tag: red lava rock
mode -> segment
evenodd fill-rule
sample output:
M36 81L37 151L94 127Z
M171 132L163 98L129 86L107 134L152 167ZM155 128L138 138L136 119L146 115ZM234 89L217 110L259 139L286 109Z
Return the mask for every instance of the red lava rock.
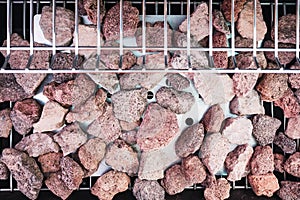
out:
M296 142L292 139L288 138L284 133L280 132L279 134L275 136L274 143L276 145L282 149L283 151L283 152L291 154L295 152L296 152Z
M189 87L190 86L190 82L188 78L185 77L180 74L172 73L166 75L167 79L167 85L168 85L174 88L175 89L180 91L185 89Z
M255 61L253 57L253 53L251 52L239 52L239 54L235 56L236 60L237 67L240 69L256 69L259 67L263 69L265 69L267 66L267 61L263 52L257 52L256 59L256 61ZM257 63L255 62L257 61Z
M61 7L56 7L55 26L56 35L55 36L55 44L58 46L67 46L69 45L71 41L73 36L73 32L75 28L75 16L74 12L65 8ZM46 39L52 42L52 22L53 24L52 17L52 6L44 6L42 10L41 18L39 23L44 35Z
M300 177L300 152L296 152L293 154L285 161L284 166L284 170L288 173L296 177Z
M266 173L268 174L258 175L248 175L248 179L253 191L257 196L261 196L263 195L268 197L272 197L275 192L280 189L276 176L272 173Z
M84 175L84 173L82 169L79 164L69 157L63 157L60 162L61 168L62 173L61 178L64 183L67 187L67 188L71 190L75 190L79 188L80 184L82 183L82 179Z
M292 88L296 89L300 89L300 75L296 73L294 74L289 74L289 80L288 80Z
M50 100L55 101L66 107L69 106L71 106L73 103L73 97L72 99L73 94L74 82L73 80L63 83L60 83L52 82L44 86L43 94Z
M281 188L280 189L277 193L278 196L283 200L288 200L299 199L300 197L300 184L299 182L287 181L281 181L280 184L281 184Z
M96 196L100 199L108 200L112 200L115 195L121 192L123 192L127 190L130 183L130 179L126 174L126 173L114 171L115 170L111 170L98 178L96 182L91 189L91 193Z
M103 28L103 32L106 39L107 40L118 40L120 37L120 3L118 3L110 9L106 14L104 21ZM131 5L130 1L124 1L123 4L123 37L133 37L135 34L139 20L139 10Z
M225 19L229 22L231 22L231 1L233 0L224 0L222 4L221 5L221 10L223 11ZM242 10L244 6L244 4L248 1L246 0L234 0L234 21L235 23L238 19L239 14Z
M257 91L261 93L261 96L262 100L271 102L274 101L275 101L283 97L285 93L288 88L288 82L287 84L288 79L288 75L286 74L264 74L264 75L261 81L258 83L256 87Z
M9 177L9 171L5 164L2 162L0 162L0 180L7 180Z
M272 150L273 149L269 146L256 146L250 162L251 172L251 174L256 175L261 175L266 174L269 172L273 172L274 170L274 156Z
M289 138L294 139L300 139L300 117L299 115L295 117L289 119L288 122L287 127L285 133Z
M219 104L216 104L212 106L207 110L202 119L202 122L206 131L212 133L219 132L221 128L222 123L225 118L223 109L221 108Z
M206 178L206 170L204 166L198 156L194 156L190 155L182 160L182 164L181 164L184 175L189 184L187 185L194 185L192 184L202 183Z
M223 69L228 67L228 58L227 51L216 51L214 52L213 53L214 67L217 68L221 68ZM213 36L213 47L216 48L227 47L227 39L225 34L220 32L216 32Z
M11 111L10 110L9 108L5 109L4 109L0 111L0 128L1 126L0 133L0 137L8 138L9 135L11 130L12 130L12 122L10 116Z
M294 14L286 14L288 15L281 16L278 21L278 41L284 43L296 44L296 15ZM273 27L272 30L271 35L274 41L275 35L275 27Z
M275 153L274 156L274 170L279 172L282 173L284 172L284 165L285 159L284 155Z
M97 25L97 10L98 6L97 4L97 0L83 0L83 2L84 8L88 16L88 19L95 25ZM103 0L100 0L99 10L100 14L100 18L99 20L101 24L104 17L106 12Z
M283 97L276 101L275 102L275 106L277 106L281 108L284 112L285 117L288 118L295 117L299 114L300 110L300 106L297 97L296 97L291 89L288 89L285 93Z
M175 136L179 132L179 127L175 113L172 112L162 107L155 103L149 104L145 113L144 118L141 124L137 134L137 143L143 151L153 150L167 145Z
M124 140L127 144L132 145L136 144L137 142L137 136L136 138L137 131L135 130L129 130L131 131L126 131L122 132L121 136L120 134L120 139Z
M241 178L246 176L250 172L248 168L249 168L249 162L253 153L253 148L247 144L243 144L243 145L238 146L231 152L227 155L225 162L225 167L228 173L227 180L232 181L236 181L241 180Z
M280 62L280 64L284 65L288 64L292 62L296 55L295 52L289 52L279 51L278 54L278 58ZM276 62L275 56L274 52L266 51L264 53L267 59L271 61ZM274 48L275 46L274 42L270 40L266 40L268 41L265 41L263 47L266 48ZM278 47L281 48L291 48L295 49L295 45L291 44L278 43Z
M63 154L59 152L60 153L51 152L49 153L38 156L38 160L41 166L43 173L51 173L60 171L61 167L60 166L60 161L63 156Z
M29 133L32 128L34 123L35 123L39 120L42 110L41 106L39 104L36 100L32 99L24 99L26 100L16 102L10 114L10 117L12 121L14 128L18 133L22 135L27 135L25 134Z
M145 60L145 64L143 64L143 56L139 57L138 56L137 63L139 66L143 66L146 69L154 70L157 69L157 70L161 69L165 69L166 67L165 61L165 57L164 52L160 52L158 53L148 54L144 56ZM170 58L170 54L168 53L167 57L168 59Z
M217 31L221 32L227 35L231 34L230 33L229 27L227 26L226 21L221 11L217 10L214 10L213 13L213 25Z
M253 125L253 135L257 142L262 146L264 146L273 142L277 130L280 126L281 125L281 121L279 119L270 117L270 116L260 114L255 116L254 116L252 121Z
M137 200L156 199L160 200L161 199L165 199L165 191L164 189L157 181L141 180L137 178L135 181L133 189L133 194Z
M235 73L232 78L233 80L234 92L238 98L239 97L246 96L252 90L253 90L257 82L259 75L258 73Z
M206 199L218 199L223 200L229 198L230 194L230 191L231 187L229 182L224 178L219 178L219 179L212 182L209 186L205 188L204 193L205 200Z

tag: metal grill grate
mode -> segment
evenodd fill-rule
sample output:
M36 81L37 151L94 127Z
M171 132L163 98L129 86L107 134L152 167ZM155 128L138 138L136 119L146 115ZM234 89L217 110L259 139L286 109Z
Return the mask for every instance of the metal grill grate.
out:
M6 1L0 1L1 22L0 35L0 44L7 38L7 47L0 47L0 50L7 51L7 58L0 58L0 73L88 73L92 72L103 73L128 73L133 72L137 73L142 72L168 72L181 73L183 72L206 73L300 73L300 70L292 70L285 66L280 64L278 57L278 52L296 52L296 62L300 62L300 44L299 40L300 28L300 0L281 1L277 0L261 0L264 17L269 29L274 23L275 29L275 48L260 48L254 41L253 48L236 48L234 36L235 30L234 25L231 26L232 38L231 43L231 47L223 48L214 48L212 44L213 27L212 26L212 14L213 8L220 8L221 0L208 0L209 10L209 48L194 48L190 46L190 32L188 27L188 34L187 39L188 43L187 48L179 48L169 47L167 41L167 20L169 15L187 15L190 22L190 15L200 2L190 0L184 1L170 1L166 0L162 1L132 1L133 6L137 7L140 12L142 20L142 27L143 37L142 46L134 48L121 45L123 40L121 33L120 47L103 47L100 41L100 22L97 26L98 33L97 36L98 41L96 46L92 47L85 47L76 45L73 47L66 47L56 46L53 40L53 46L45 47L35 47L33 44L34 39L33 28L33 16L40 13L43 5L51 5L53 9L57 6L62 6L74 10L78 19L78 5L77 1L57 0L59 1L33 0L28 1L14 0L8 0ZM191 51L207 51L211 59L214 51L228 51L234 56L235 52L244 51L251 51L255 61L257 51L263 52L274 51L280 68L279 70L270 70L258 68L257 70L244 70L236 68L232 69L214 69L212 66L210 69L196 70L190 66L190 69L182 70L167 69L161 70L124 70L120 69L116 70L106 70L98 69L98 66L91 70L76 69L68 70L33 70L29 69L21 70L12 70L8 68L9 53L13 50L29 50L32 57L34 50L51 50L54 57L57 51L66 50L74 50L77 56L79 50L84 49L93 49L100 55L101 50L119 50L121 56L125 50L140 50L144 56L149 48L146 47L145 36L146 25L145 24L145 18L149 15L162 15L164 20L164 47L150 47L151 50L163 51L167 61L168 51L175 50L185 50L189 56ZM284 49L278 48L278 18L289 13L297 13L296 21L297 25L296 30L297 35L296 38L297 42L296 48ZM271 116L280 119L283 123L279 131L284 131L286 126L286 119L281 111L275 109L273 103L269 103L263 102L267 114ZM15 32L22 34L24 38L30 41L30 47L12 47L10 44L10 35ZM0 191L18 191L15 181L10 177L9 181L0 181ZM16 134L10 134L10 139L1 139L1 149L8 147L13 147L21 138ZM89 190L98 177L89 177L84 180L79 190ZM246 177L240 181L232 183L232 189L250 189ZM275 174L283 180L292 180L293 178L284 173L283 175ZM78 21L76 19L75 32L75 36L76 44L78 44ZM117 1L104 1L107 8L112 7ZM188 188L193 190L202 189L198 184ZM5 107L13 107L12 101L8 104L0 105L0 108ZM254 6L254 21L256 17L256 6ZM256 29L254 26L254 37L256 37ZM297 140L297 148L299 148L299 140ZM232 3L232 11L234 8L234 3ZM232 12L232 20L234 16L234 12ZM29 61L28 67L32 59L29 59ZM45 186L42 190L47 190ZM53 20L55 15L53 11ZM98 11L98 19L100 14Z

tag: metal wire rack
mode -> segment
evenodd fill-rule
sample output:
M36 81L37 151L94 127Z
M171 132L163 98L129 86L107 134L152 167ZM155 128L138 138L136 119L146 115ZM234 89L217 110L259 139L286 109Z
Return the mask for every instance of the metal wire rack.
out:
M231 23L231 31L232 37L229 48L214 48L212 41L213 30L212 19L213 8L219 8L222 0L207 0L209 8L209 44L208 48L195 48L190 46L190 15L201 1L184 0L172 1L168 0L158 1L135 0L130 2L139 9L142 20L142 31L143 35L142 46L136 47L126 47L122 45L122 22L120 28L120 43L119 47L103 47L100 41L101 24L97 22L97 45L91 47L87 47L75 45L74 47L63 47L55 45L55 38L52 46L42 47L38 47L34 46L33 20L34 14L41 14L41 8L45 5L51 5L54 11L56 6L61 6L66 7L75 11L75 36L76 44L78 44L78 2L73 0L59 0L55 1L47 0L0 0L0 43L7 39L7 47L0 47L0 51L6 51L8 56L4 58L0 58L0 73L89 73L93 72L102 73L137 73L141 72L146 73L160 72L177 73L187 72L202 73L300 73L300 70L292 70L281 64L278 58L278 52L296 52L296 62L300 62L300 0L261 0L261 3L264 15L268 28L275 26L275 48L259 48L255 41L252 48L235 48L235 30L234 23ZM216 69L212 67L210 69L196 70L191 67L185 70L176 70L167 68L162 70L125 70L121 69L113 70L105 70L101 69L97 66L91 70L78 69L64 70L52 70L51 68L46 70L34 70L30 69L18 70L13 70L9 68L8 60L10 52L16 50L29 50L32 59L34 50L39 50L43 51L48 50L52 51L53 58L58 51L67 50L73 50L77 56L80 50L85 50L95 50L99 57L102 50L119 50L122 63L122 55L125 50L140 50L144 56L149 49L164 52L166 61L168 58L168 51L181 50L186 51L189 57L191 51L203 51L207 52L211 60L214 51L228 51L233 55L237 52L248 51L252 52L252 57L256 61L256 52L274 52L280 69L276 70L261 69L259 65L257 70L243 70L236 67L233 69ZM188 25L187 39L188 43L186 48L169 47L167 40L167 20L169 15L187 15ZM297 15L296 22L296 48L278 48L278 18L288 13L294 13ZM146 27L145 18L149 15L162 15L164 20L164 46L147 48L145 39ZM283 122L280 131L284 131L286 126L286 119L281 111L277 110L272 103L263 102L267 114L271 116L279 119ZM13 47L10 43L10 35L16 31L31 43L28 47ZM0 181L0 192L18 191L16 184L11 175L8 181ZM1 139L1 148L12 147L19 141L21 136L17 134L10 134L10 139ZM98 177L89 177L84 180L79 190L89 190L95 182ZM245 178L240 181L232 183L232 189L249 189L248 180ZM292 180L294 178L284 173L283 175L275 174L283 180ZM112 1L104 1L105 6L109 8L119 1L110 0ZM203 187L195 185L186 189L198 190ZM11 103L0 105L0 108L4 107L8 107L12 108L13 104ZM232 0L232 14L231 19L234 20L234 1ZM254 6L254 22L256 18L256 6ZM256 38L256 26L254 25L253 34ZM48 190L44 185L42 191ZM97 15L99 20L100 13L99 9ZM52 21L55 17L55 12L53 12ZM299 140L297 140L297 148L299 148ZM125 195L125 199L132 196ZM53 35L55 35L55 30L53 27ZM124 199L122 195L118 199ZM29 65L32 60L28 59ZM273 151L277 151L276 146ZM181 198L186 200L186 197Z

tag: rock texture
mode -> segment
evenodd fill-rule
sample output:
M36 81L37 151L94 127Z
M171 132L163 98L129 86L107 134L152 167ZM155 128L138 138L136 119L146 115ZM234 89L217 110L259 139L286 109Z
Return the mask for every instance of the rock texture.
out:
M288 15L281 16L278 21L278 41L284 43L296 44L296 24L297 24L296 20L297 16L294 14L286 14ZM274 41L275 35L275 27L273 27L271 34L271 35Z
M273 149L269 146L257 146L254 151L250 164L251 169L251 173L254 175L261 175L266 174L269 172L273 172L274 170L274 156L272 150Z
M204 195L205 199L216 199L223 200L229 198L230 194L230 191L231 187L229 182L224 178L220 178L217 180L215 180L211 182L208 186L209 187L206 187L204 191Z
M215 51L214 53L213 51L213 56L214 66L215 68L219 68L224 69L228 67L228 58L227 51ZM213 47L216 48L223 48L227 47L227 38L225 34L220 32L216 32L213 36Z
M300 115L297 116L293 118L290 118L288 121L287 127L285 133L289 138L294 139L300 139Z
M221 10L223 11L225 19L229 22L231 22L231 9L232 5L231 4L231 0L224 0L222 4L221 5ZM234 21L235 23L238 19L239 14L242 10L244 6L244 4L248 1L246 0L234 0Z
M275 136L274 143L276 145L281 148L283 152L291 154L295 152L296 152L296 141L294 141L294 140L287 137L284 133L280 132L279 134Z
M230 31L228 25L227 26L226 21L221 11L217 10L214 10L213 13L213 25L217 31L221 32L227 35L231 34L230 33Z
M300 184L299 182L287 181L281 181L280 183L281 187L277 194L282 200L295 200L300 198Z
M4 109L0 111L0 128L1 126L0 133L0 137L7 138L10 134L10 132L12 128L12 122L10 116L11 111L10 110L9 108L5 109Z
M189 79L184 76L180 75L182 74L177 74L171 73L166 75L167 81L167 85L168 85L174 88L175 89L180 91L185 89L189 87L190 86L190 82Z
M258 73L235 73L232 78L233 80L234 92L237 97L243 97L248 95L254 88L257 82L259 75Z
M295 57L296 56L295 52L281 51L279 51L278 54L278 58L280 62L280 64L284 65L287 64L291 63ZM271 52L264 52L267 59L273 62L276 62L276 60L274 52L270 51ZM275 48L275 46L274 41L268 40L264 42L263 47L268 48ZM295 45L292 44L278 43L278 48L295 48Z
M252 189L257 196L261 196L263 195L268 197L272 197L275 192L280 189L276 176L272 173L267 173L269 174L259 175L249 175L248 178L250 184L252 188Z
M43 173L51 173L60 171L61 167L60 166L60 161L63 156L63 154L59 152L60 153L49 152L51 153L44 154L39 156L38 158L39 164L40 162L41 168Z
M287 89L283 97L274 102L275 106L276 106L280 107L283 111L286 118L296 117L300 112L300 105L298 100L291 89Z
M286 161L284 164L284 170L288 173L296 177L300 177L300 152L295 152L297 153L292 154Z
M0 162L0 180L7 180L9 177L9 171L6 165L2 162Z
M219 104L216 104L212 106L207 110L202 119L202 122L206 131L212 133L219 132L221 128L222 123L225 118L223 109L221 108Z
M61 178L64 183L67 187L68 189L73 190L77 190L82 182L82 179L84 175L84 173L82 169L79 164L69 157L63 157L60 162L61 168L62 173Z
M163 187L156 181L141 180L137 178L135 181L133 189L133 194L137 200L150 200L154 199L161 200L165 199L165 191Z

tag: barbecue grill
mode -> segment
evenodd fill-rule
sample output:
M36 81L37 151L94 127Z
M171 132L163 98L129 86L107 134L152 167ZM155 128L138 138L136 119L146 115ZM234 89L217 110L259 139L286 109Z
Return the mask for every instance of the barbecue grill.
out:
M54 38L52 46L42 47L38 47L34 46L34 16L41 13L42 7L46 5L51 5L54 11L56 6L60 6L65 7L75 12L75 38L78 42L78 26L79 22L78 5L78 0L58 0L54 1L48 0L0 0L0 43L7 39L7 47L0 47L0 51L7 51L7 57L0 56L0 73L45 73L49 74L58 73L142 73L152 72L169 73L225 73L229 74L238 73L300 73L300 70L289 69L290 65L282 65L278 57L278 52L296 52L296 62L300 62L300 0L261 0L261 4L265 21L268 28L267 36L270 35L271 26L275 27L275 48L261 48L256 42L256 1L254 1L254 23L253 32L254 38L253 47L249 48L239 48L235 47L235 30L234 23L230 23L231 37L229 40L229 47L219 48L214 48L212 42L213 34L212 13L215 7L219 9L222 2L221 0L205 0L209 7L209 43L208 47L191 47L190 42L190 16L196 8L200 1L185 0L166 0L162 1L146 0L137 0L131 1L133 6L138 7L140 14L140 18L142 22L142 46L130 47L123 45L123 40L122 17L120 17L120 33L119 46L103 46L100 40L100 33L101 25L99 21L97 24L97 34L98 42L92 47L79 46L77 41L74 46L68 47L56 46ZM142 69L114 69L112 70L100 69L98 64L94 69L75 69L76 61L73 64L74 68L70 70L55 70L51 69L43 70L38 70L28 69L20 70L10 69L8 64L9 54L12 50L29 50L32 57L34 50L42 51L47 50L52 51L53 59L57 51L70 50L74 51L76 56L81 49L94 49L99 56L102 50L118 50L120 54L120 63L122 63L122 56L126 50L139 51L143 57L149 49L156 51L163 51L165 58L165 64L167 64L169 51L182 50L186 51L188 59L192 51L203 51L207 52L210 66L204 69L193 69L189 61L189 68L177 70L168 68L152 70ZM234 67L231 69L220 69L214 68L212 56L214 51L227 51L230 55L234 55L238 52L252 52L252 57L259 68L249 70L236 68L235 56L231 57ZM278 18L289 13L296 14L296 44L295 48L278 48ZM168 46L167 35L167 23L173 16L178 17L187 16L188 23L187 38L187 47L178 47ZM164 43L162 47L146 47L146 19L158 17L164 21ZM272 198L256 197L251 190L246 178L241 179L243 180L232 183L231 199L277 199L276 195ZM0 198L5 199L21 199L25 198L18 190L15 182L11 175L8 181L0 181ZM97 176L93 176L84 179L79 190L74 192L69 199L98 199L91 195L89 191L98 178ZM261 69L256 58L257 52L270 52L274 52L279 69ZM203 198L203 191L201 185L195 185L188 188L181 194L173 196L167 196L167 199L199 199ZM282 111L274 106L273 103L263 102L266 114L281 120L282 124L279 130L284 132L287 120ZM14 47L10 45L10 38L12 33L18 33L31 43L29 47ZM14 146L23 137L18 134L11 134L8 139L0 139L1 149ZM58 199L44 185L38 199ZM115 199L135 199L129 190L116 196ZM276 175L280 180L295 180L295 178L285 173ZM107 10L120 1L108 0L103 2ZM0 103L0 109L13 106L12 102L8 103ZM234 21L234 0L232 0L232 12L231 21ZM97 15L99 20L101 14L99 8ZM299 147L299 140L297 140L297 150ZM273 148L274 152L278 151L275 146ZM55 12L53 12L52 20L54 20ZM98 5L100 5L100 0L98 0ZM27 61L30 63L32 58Z

